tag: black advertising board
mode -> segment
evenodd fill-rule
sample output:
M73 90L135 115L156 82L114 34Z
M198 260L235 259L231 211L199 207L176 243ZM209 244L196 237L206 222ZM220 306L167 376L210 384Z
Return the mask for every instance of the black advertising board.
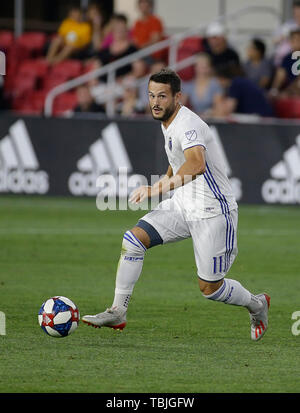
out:
M108 194L126 197L131 189L140 184L153 182L166 171L167 165L162 132L159 123L150 119L135 119L131 120L115 119L101 120L93 119L17 117L10 115L2 115L0 119L0 193L84 196L96 196L100 189L106 188ZM263 203L300 204L300 125L274 122L264 123L209 123L222 152L226 169L239 203Z

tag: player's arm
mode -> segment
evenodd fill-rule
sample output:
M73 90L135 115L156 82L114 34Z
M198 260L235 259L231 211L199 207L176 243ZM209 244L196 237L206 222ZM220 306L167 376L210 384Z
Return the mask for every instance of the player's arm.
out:
M149 197L159 196L160 195L184 185L190 182L200 175L205 172L205 148L201 145L197 145L184 150L185 161L175 175L166 175L152 187L141 187L135 190L130 198L130 202L137 203L141 202L145 199Z
M197 145L184 150L185 161L179 169L176 174L170 177L168 181L165 181L159 184L159 187L155 190L159 190L158 194L153 195L163 194L169 191L177 188L186 184L190 182L205 172L205 148L201 145Z
M151 192L154 192L153 193L158 190L161 185L166 185L166 184L170 179L173 175L173 171L171 166L169 164L166 174L151 187L152 186L142 186L133 191L130 197L129 201L135 203L136 203L140 202L146 198L151 197Z
M152 189L158 188L159 186L169 181L169 180L173 175L173 171L171 166L169 164L167 171L165 175L152 186Z

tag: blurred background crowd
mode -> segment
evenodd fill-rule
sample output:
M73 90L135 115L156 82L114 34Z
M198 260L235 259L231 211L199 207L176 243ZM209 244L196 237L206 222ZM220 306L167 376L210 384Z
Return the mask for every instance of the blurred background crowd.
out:
M6 55L6 75L1 77L1 91L0 100L1 110L40 115L43 113L46 96L53 88L71 79L100 68L168 38L163 19L155 13L153 0L136 0L138 17L134 23L129 25L128 15L104 8L101 2L87 2L87 8L71 5L58 27L52 34L39 31L25 31L16 39L12 30L0 29L0 49ZM254 37L249 40L244 56L229 42L225 25L218 21L208 24L203 34L185 39L177 53L196 56L195 64L179 71L182 81L182 103L204 117L223 118L232 114L253 115L264 117L300 117L300 65L294 55L300 59L300 0L295 0L292 5L292 18L282 23L274 33L270 48L262 38ZM149 114L147 95L147 83L138 81L169 65L167 47L116 69L116 83L112 91L107 89L107 74L96 77L57 97L54 103L54 115L94 113L105 116L107 95L113 93L114 110L117 115L131 117Z

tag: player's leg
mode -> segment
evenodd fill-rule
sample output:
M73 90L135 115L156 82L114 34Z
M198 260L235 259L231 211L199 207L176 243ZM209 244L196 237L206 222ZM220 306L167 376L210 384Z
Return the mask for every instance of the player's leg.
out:
M144 216L131 231L126 232L123 239L122 250L117 273L116 280L115 296L112 307L117 307L123 310L127 310L128 304L132 294L135 285L138 280L142 270L145 252L149 248L159 245L187 238L190 234L181 212L176 206L172 200L169 199L159 204L157 208Z
M237 211L232 211L231 213L204 220L200 223L201 227L201 233L197 223L193 223L191 231L194 245L195 257L198 270L199 282L199 286L203 296L211 300L244 307L249 311L251 320L251 338L255 340L260 339L266 330L268 324L268 320L267 316L269 304L269 297L263 294L255 295L250 292L239 282L233 279L224 278L228 272L237 254L237 241L236 237L237 229ZM205 239L203 239L203 234L205 234Z
M122 243L121 253L116 276L115 290L115 294L112 306L112 308L117 308L126 312L134 287L142 271L145 253L147 249L162 243L162 241L158 233L152 227L152 231L147 231L140 227L138 223L135 227L130 230L125 232Z
M114 299L111 307L101 313L94 315L85 315L82 319L82 321L95 327L100 327L104 326L122 330L126 325L126 317L127 309L133 290L134 286L138 279L142 270L145 252L151 246L151 239L145 230L137 226L132 229L125 232L122 242L121 253L117 269L116 278Z
M112 306L104 312L94 315L87 315L81 319L86 323L98 327L104 326L123 329L126 324L126 315L129 302L135 285L138 280L142 270L145 253L147 249L160 244L187 238L190 234L186 224L179 210L174 210L173 201L169 199L159 204L157 208L144 216L133 229L125 232L122 243L121 254L116 275L115 294Z

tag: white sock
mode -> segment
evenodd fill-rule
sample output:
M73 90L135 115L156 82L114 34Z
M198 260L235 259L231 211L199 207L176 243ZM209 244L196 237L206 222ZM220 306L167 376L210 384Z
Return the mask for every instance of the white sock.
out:
M132 232L128 231L124 235L122 244L122 248L116 276L116 281L114 301L113 302L112 307L117 307L125 310L126 311L136 282L138 280L142 270L144 257L147 248L136 238Z
M226 278L220 288L211 295L204 295L206 298L217 301L223 302L227 304L242 306L246 307L251 313L256 313L260 311L262 304L260 300L258 299L240 284L238 281Z

